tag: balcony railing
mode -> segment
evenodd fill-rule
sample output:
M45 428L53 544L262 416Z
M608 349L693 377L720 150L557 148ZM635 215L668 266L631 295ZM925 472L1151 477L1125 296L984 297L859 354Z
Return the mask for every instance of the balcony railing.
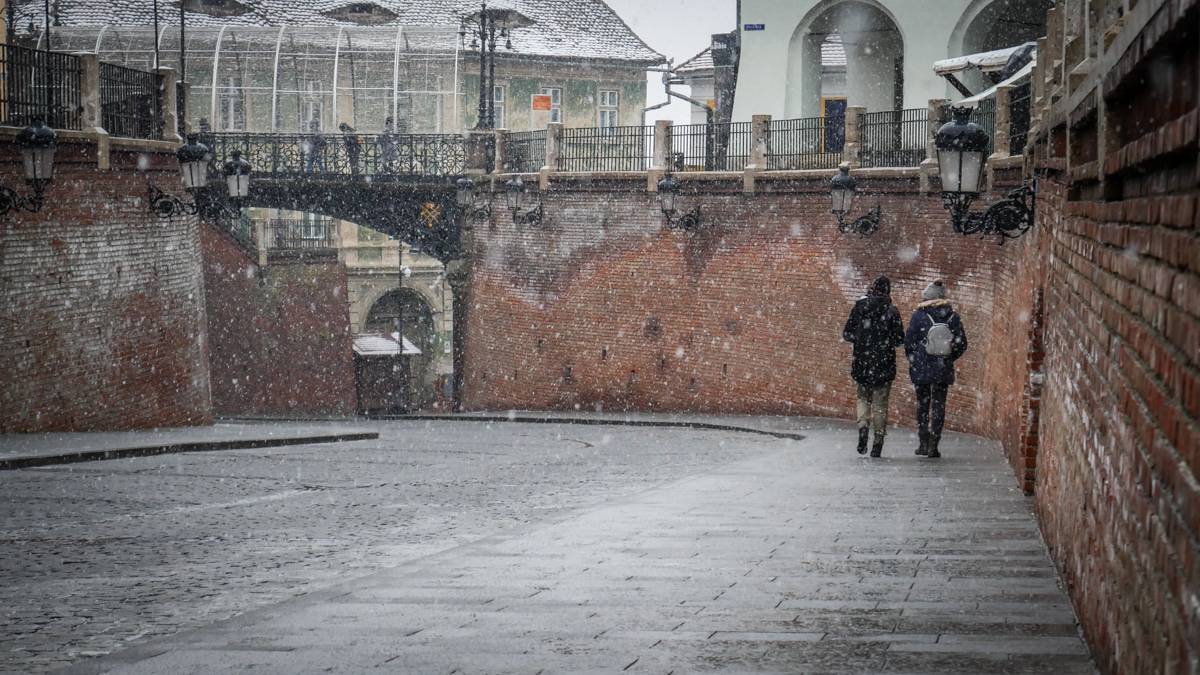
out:
M6 126L28 126L35 117L41 117L52 128L77 130L81 128L80 90L82 67L80 58L73 55L42 51L4 44L0 50L0 80L3 84L0 102L0 118Z
M136 70L109 63L100 63L101 124L111 136L144 139L161 139L163 130L161 97L162 77L156 73Z
M860 161L862 167L916 167L925 159L928 136L928 108L865 113L861 116L860 123L861 146Z
M649 126L619 126L594 128L568 128L562 130L559 160L559 169L563 171L644 171L649 167L653 146L654 128Z
M241 150L244 159L252 164L256 175L308 173L315 176L346 175L357 177L414 176L418 175L438 177L461 175L466 170L466 145L463 137L458 135L380 134L334 133L322 134L217 133L202 135L200 140L211 148L217 161L224 161L233 150Z
M506 138L506 150L504 171L514 173L531 173L539 171L544 164L546 148L546 130L509 133Z
M743 171L750 156L751 136L751 124L747 122L690 125L676 125L672 127L672 147L674 154L674 168L678 171Z
M844 116L835 120L822 117L770 121L767 163L768 170L835 169L843 160L841 144L844 137ZM831 141L836 141L837 149L831 152Z
M336 249L337 243L334 220L323 218L314 220L286 219L270 219L263 222L265 226L265 245L268 250L289 251L310 251Z

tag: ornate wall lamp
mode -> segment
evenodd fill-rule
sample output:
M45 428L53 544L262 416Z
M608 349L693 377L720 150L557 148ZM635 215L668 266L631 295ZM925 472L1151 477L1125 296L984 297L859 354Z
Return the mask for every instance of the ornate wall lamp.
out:
M199 142L197 134L189 134L186 143L175 152L179 164L184 188L193 196L193 201L187 202L160 190L147 179L150 210L162 219L182 214L194 215L204 210L205 217L216 219L223 218L236 219L241 217L241 206L248 195L252 166L241 158L241 152L237 150L231 151L231 158L223 167L222 173L226 182L228 200L211 199L204 203L198 197L208 186L208 166L213 156L208 148Z
M33 193L26 197L20 195L10 188L0 185L0 217L14 209L20 209L31 212L39 212L44 204L44 189L53 179L53 162L56 145L56 134L53 129L46 126L42 117L33 118L33 124L19 132L15 140L22 155L26 183L30 186Z
M850 222L846 222L846 215L850 212L856 192L856 181L849 175L849 166L844 164L839 167L839 173L832 178L830 191L832 212L837 218L839 232L845 234L853 232L865 237L872 234L879 229L880 221L880 208L878 201L874 208L865 215L859 217Z
M479 218L490 221L492 216L491 211L490 201L485 198L481 200L477 198L475 181L465 177L456 180L456 204L467 217Z
M668 228L692 231L699 229L702 223L701 216L701 207L698 205L683 215L678 215L677 201L681 186L679 181L672 174L668 174L658 182L657 187L661 210L666 218Z
M531 225L541 223L544 214L542 201L539 194L536 205L522 211L521 201L524 195L525 184L520 177L514 177L505 183L507 205L511 211L513 223Z
M986 154L990 139L982 128L970 121L971 108L952 108L953 119L939 129L935 137L943 205L950 211L954 230L963 235L979 234L999 236L1001 245L1006 239L1020 237L1033 225L1036 197L1036 181L1032 186L1024 185L1009 192L1006 198L990 206L982 213L971 213L970 206L980 193L985 172Z

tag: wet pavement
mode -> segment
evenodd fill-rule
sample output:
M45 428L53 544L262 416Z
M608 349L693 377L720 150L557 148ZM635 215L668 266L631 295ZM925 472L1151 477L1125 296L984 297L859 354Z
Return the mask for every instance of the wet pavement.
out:
M372 422L381 439L329 445L175 455L0 473L0 544L0 671L33 672L73 663L70 672L188 673L433 672L1092 672L1092 667L1029 508L995 444L968 436L948 436L942 460L922 460L911 455L912 432L895 431L880 461L857 456L848 424L786 419L773 426L803 434L804 441L732 431L520 423Z

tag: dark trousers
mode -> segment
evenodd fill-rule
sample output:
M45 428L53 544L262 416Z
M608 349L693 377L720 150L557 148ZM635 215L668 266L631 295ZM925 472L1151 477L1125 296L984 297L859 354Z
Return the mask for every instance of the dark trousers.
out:
M917 419L919 430L940 438L944 425L946 402L949 385L943 384L917 384L915 387L918 399Z

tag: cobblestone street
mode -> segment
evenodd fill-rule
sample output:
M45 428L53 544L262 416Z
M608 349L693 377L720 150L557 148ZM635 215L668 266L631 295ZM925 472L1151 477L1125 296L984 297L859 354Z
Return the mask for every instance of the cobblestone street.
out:
M1090 672L1092 666L1024 498L994 444L967 436L949 438L940 464L911 456L910 433L896 432L882 461L855 455L845 424L796 420L803 441L730 431L552 424L398 422L364 425L380 434L379 441L176 455L1 472L0 536L6 553L0 561L0 671L36 672L74 663L73 672L200 673L251 670L258 672L661 672L941 671Z

